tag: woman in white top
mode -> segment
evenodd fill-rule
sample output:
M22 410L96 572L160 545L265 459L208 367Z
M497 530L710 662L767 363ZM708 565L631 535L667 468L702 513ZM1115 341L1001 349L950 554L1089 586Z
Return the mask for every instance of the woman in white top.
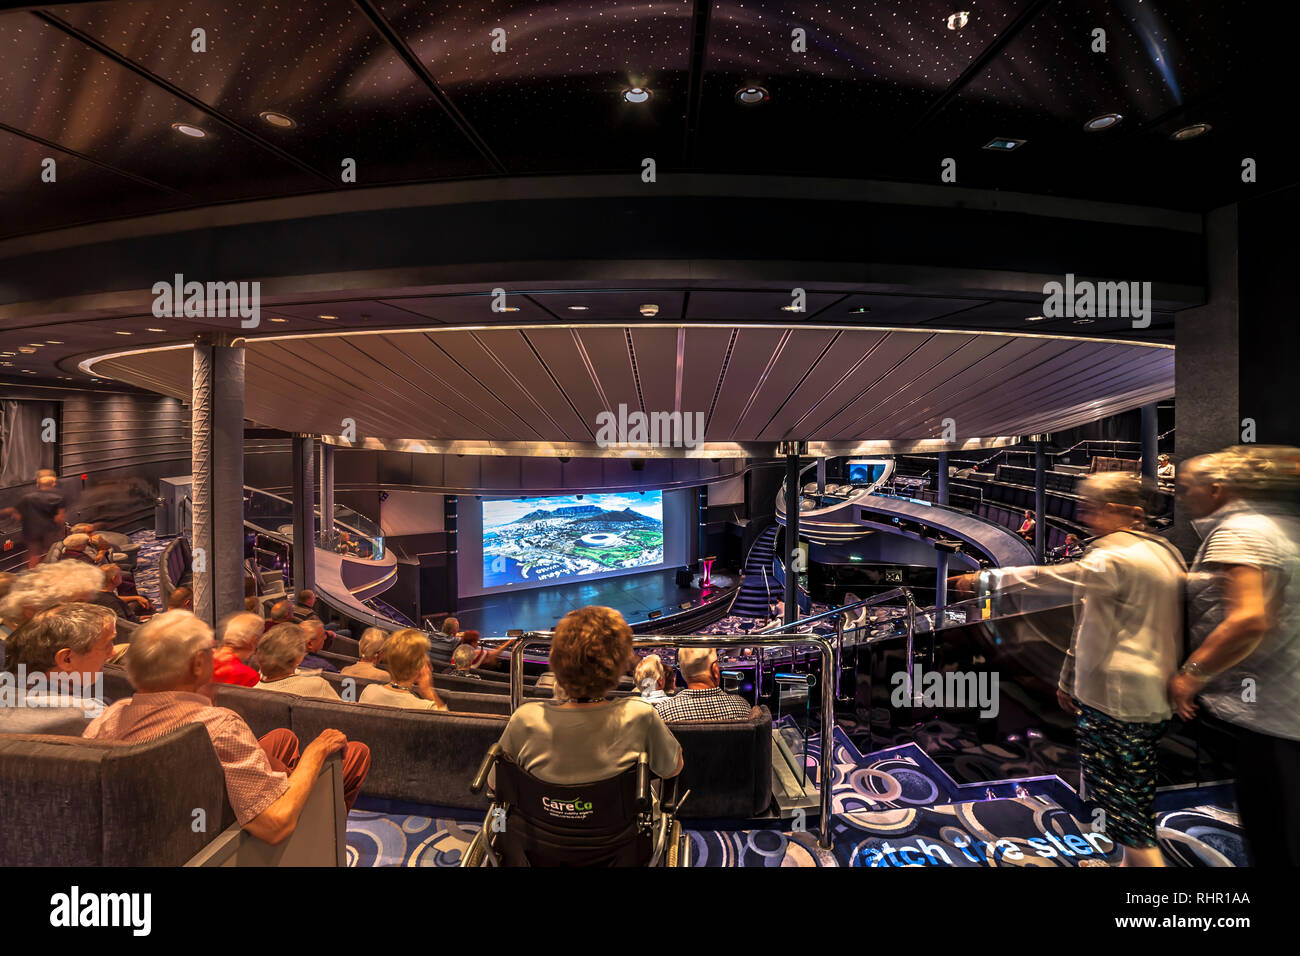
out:
M258 644L257 659L261 677L255 688L335 701L341 700L338 693L318 672L299 674L295 672L307 653L307 635L305 629L296 624L280 624L267 631Z
M1104 832L1124 849L1124 866L1164 866L1155 835L1154 797L1157 778L1157 744L1172 715L1166 684L1177 670L1183 626L1183 600L1186 566L1179 552L1168 542L1145 531L1145 503L1152 489L1133 473L1111 472L1088 476L1079 489L1081 518L1098 537L1080 560L1044 568L1028 568L989 572L1000 586L1017 580L1042 588L1057 587L1072 590L1077 608L1075 624L1057 692L1060 706L1075 715L1086 798L1105 810Z
M392 633L384 647L384 659L392 681L388 683L375 683L365 686L359 698L359 702L407 709L444 711L448 709L434 689L429 659L430 641L423 631L413 628L405 628Z

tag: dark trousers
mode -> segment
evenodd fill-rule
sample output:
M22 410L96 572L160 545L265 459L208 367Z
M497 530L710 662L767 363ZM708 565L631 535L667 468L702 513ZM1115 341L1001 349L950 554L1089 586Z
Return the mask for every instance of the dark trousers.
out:
M1236 796L1241 820L1255 867L1300 867L1300 741L1276 737L1232 725L1236 776Z
M352 809L369 768L371 760L368 746L361 742L348 741L342 754L342 770L345 804L348 811ZM300 757L299 742L295 734L286 729L276 729L259 739L259 743L268 756L273 770L290 773L296 768Z

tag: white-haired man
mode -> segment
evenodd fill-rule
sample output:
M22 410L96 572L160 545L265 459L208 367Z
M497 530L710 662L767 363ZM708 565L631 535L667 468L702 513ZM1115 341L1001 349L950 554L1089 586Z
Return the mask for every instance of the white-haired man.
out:
M89 720L103 712L100 677L104 664L114 652L116 616L106 608L86 603L72 603L41 611L9 637L6 666L15 683L14 694L0 706L0 733L68 733L80 735Z
M677 662L687 686L674 696L655 701L654 705L664 721L715 721L746 720L751 716L752 708L748 701L737 695L726 693L721 686L721 676L716 650L709 648L681 648L677 655Z
M228 616L218 623L217 635L220 645L214 653L213 682L252 687L259 682L258 671L248 664L249 660L257 650L263 634L263 619L256 613L240 612Z
M178 610L158 615L136 633L127 662L127 674L137 693L114 704L87 727L84 737L137 742L158 738L187 723L203 723L224 770L228 797L242 829L271 844L280 843L292 833L326 758L342 749L345 804L351 809L370 765L369 748L332 729L325 730L299 754L298 740L292 732L280 728L257 740L247 723L232 710L215 706L199 691L211 684L214 646L212 630L192 613Z
M268 690L338 702L341 698L332 685L317 673L308 672L296 673L306 653L307 638L305 628L297 624L281 624L266 632L258 647L258 661L261 678L254 689Z

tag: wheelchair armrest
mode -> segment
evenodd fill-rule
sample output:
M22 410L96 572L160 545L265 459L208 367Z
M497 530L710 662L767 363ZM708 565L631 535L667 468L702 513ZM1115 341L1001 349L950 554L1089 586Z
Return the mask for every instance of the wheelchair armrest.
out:
M499 743L494 743L486 753L481 764L472 781L470 787L471 793L476 794L481 792L494 765L502 752Z
M647 755L643 753L639 756L637 765L636 782L636 799L638 809L642 811L648 810L651 806L650 776Z

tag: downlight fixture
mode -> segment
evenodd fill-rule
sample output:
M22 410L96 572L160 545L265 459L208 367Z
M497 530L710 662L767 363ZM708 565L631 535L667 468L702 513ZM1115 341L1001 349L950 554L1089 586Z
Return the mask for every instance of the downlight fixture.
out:
M1013 151L1028 142L1023 139L1004 137L996 137L988 142L983 148L989 150L1005 152Z
M959 30L965 27L969 21L970 14L969 11L960 11L950 15L946 19L946 23L947 29L954 31Z
M657 315L660 307L656 304L644 304L639 307L640 314L645 317L653 317Z
M273 111L264 111L259 114L261 119L268 124L277 128L284 129L293 128L296 124L294 120L285 114Z
M1096 132L1112 128L1118 125L1123 121L1123 115L1115 112L1109 112L1095 116L1087 121L1084 125L1085 130L1091 132Z
M171 123L171 128L185 136L193 138L204 138L207 134L205 130L192 124L182 123Z
M1196 138L1210 131L1212 128L1210 124L1202 123L1194 123L1176 130L1170 137L1173 141L1181 142Z
M755 105L760 104L766 101L770 98L768 92L765 88L756 86L749 86L737 90L735 97L736 101L743 105Z
M647 88L637 86L625 89L622 93L623 99L627 102L633 104L641 104L646 102L650 99L651 91Z

